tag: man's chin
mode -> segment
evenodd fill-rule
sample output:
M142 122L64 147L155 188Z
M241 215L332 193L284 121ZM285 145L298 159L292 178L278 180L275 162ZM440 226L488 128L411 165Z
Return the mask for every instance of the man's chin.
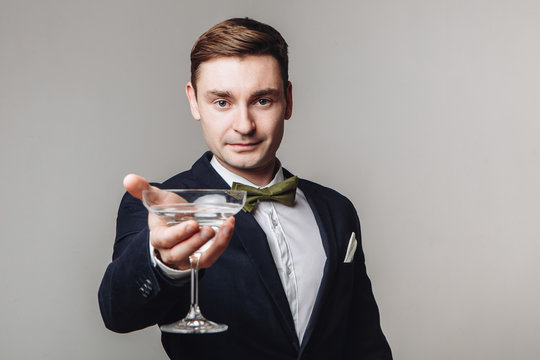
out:
M228 157L225 161L228 167L238 170L243 171L258 171L263 168L265 168L266 163L269 163L269 161L265 162L261 157L247 154L237 154L234 156Z

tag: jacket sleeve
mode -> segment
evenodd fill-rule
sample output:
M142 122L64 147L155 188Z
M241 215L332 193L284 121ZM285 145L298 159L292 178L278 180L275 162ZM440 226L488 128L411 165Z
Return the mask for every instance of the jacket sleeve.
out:
M167 316L182 298L189 302L189 279L178 282L168 279L152 266L149 250L148 212L139 200L126 193L123 198L118 212L117 229L112 261L108 266L103 277L98 293L99 304L102 317L107 328L113 331L124 333L144 328L165 321Z

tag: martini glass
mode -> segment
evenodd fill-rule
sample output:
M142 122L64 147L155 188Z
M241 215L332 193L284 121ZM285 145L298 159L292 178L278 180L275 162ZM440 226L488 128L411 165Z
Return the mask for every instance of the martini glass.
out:
M211 226L216 233L224 221L242 209L246 198L246 192L221 189L203 189L199 190L185 189L152 189L143 191L143 203L148 210L157 215L169 226L175 225L188 220L196 220L200 226ZM161 326L160 329L165 332L190 334L195 333L215 333L227 330L228 326L224 324L218 324L203 317L198 304L198 265L201 254L210 247L215 239L211 239L190 256L191 280L191 303L189 311L185 318L173 323Z

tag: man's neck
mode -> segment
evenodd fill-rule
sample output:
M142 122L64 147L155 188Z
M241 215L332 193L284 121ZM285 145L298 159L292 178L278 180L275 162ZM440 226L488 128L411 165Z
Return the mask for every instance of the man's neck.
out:
M263 187L269 184L273 179L277 171L280 167L279 161L274 157L273 161L266 166L260 168L254 169L240 169L232 167L227 164L223 163L219 158L215 157L219 164L226 169L231 172L245 179L256 186Z

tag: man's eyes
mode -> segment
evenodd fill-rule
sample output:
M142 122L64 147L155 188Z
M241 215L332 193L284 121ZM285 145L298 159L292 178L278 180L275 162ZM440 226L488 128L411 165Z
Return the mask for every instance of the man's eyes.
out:
M271 103L271 100L266 98L262 98L257 100L258 105L267 105Z
M260 106L268 106L272 104L272 100L268 98L262 98L255 100L254 104ZM227 100L219 99L212 102L219 108L225 108L231 105L229 103Z
M218 107L223 108L227 106L227 101L223 100L217 100L215 103Z

